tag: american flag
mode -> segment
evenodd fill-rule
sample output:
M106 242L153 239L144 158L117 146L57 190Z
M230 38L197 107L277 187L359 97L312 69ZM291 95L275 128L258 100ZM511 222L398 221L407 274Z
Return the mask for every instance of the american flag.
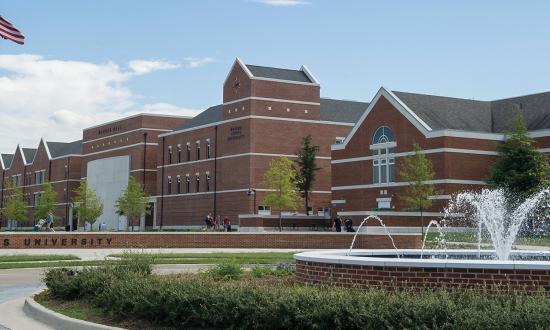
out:
M24 44L24 40L25 38L21 32L9 22L2 17L0 15L0 36L5 39L8 39L16 43L20 44Z

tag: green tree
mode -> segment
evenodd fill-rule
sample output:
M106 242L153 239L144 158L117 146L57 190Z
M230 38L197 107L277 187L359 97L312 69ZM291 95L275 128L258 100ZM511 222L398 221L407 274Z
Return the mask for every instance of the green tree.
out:
M16 185L11 182L8 182L5 189L10 192L4 207L3 212L4 216L9 220L15 221L18 223L27 220L27 204L24 198L21 186Z
M35 219L45 219L50 211L54 211L57 198L57 193L54 191L53 186L50 182L45 182L43 185L43 191L40 197L36 206L35 213Z
M78 188L74 192L75 196L73 201L74 205L74 210L78 217L80 225L85 226L86 223L90 223L91 229L93 228L93 225L97 220L103 213L103 204L100 198L96 194L94 190L89 187L86 180L82 180Z
M492 167L487 181L490 187L497 188L505 188L513 194L513 198L521 200L536 192L548 184L549 172L550 167L547 158L541 153L536 150L534 139L528 136L528 131L523 119L522 113L516 108L517 113L514 124L514 130L506 134L505 141L497 146L499 157Z
M431 161L427 159L421 147L416 142L413 146L414 154L404 158L402 168L399 173L401 178L408 183L407 194L401 197L409 207L420 211L422 231L422 239L424 234L424 224L423 211L431 207L432 201L429 197L435 194L435 187L431 184L427 184L426 181L433 180L435 174L433 170Z
M139 218L147 213L150 206L149 201L149 197L143 190L141 185L136 181L134 177L130 176L129 178L127 187L123 191L121 195L116 202L117 213L120 215L124 215L131 221L132 227L132 231L134 231L134 222L137 218L139 224Z
M308 214L309 206L309 196L316 178L315 177L316 171L322 169L316 165L316 156L319 151L319 146L312 144L312 139L311 135L308 135L303 137L301 143L302 147L297 154L298 158L296 162L298 164L296 185L305 203L306 214Z
M299 195L295 185L296 177L296 172L293 166L293 162L284 156L271 161L269 169L265 172L263 180L265 185L270 191L267 192L263 200L263 204L270 205L279 210L279 230L282 231L282 210L286 208L296 208Z

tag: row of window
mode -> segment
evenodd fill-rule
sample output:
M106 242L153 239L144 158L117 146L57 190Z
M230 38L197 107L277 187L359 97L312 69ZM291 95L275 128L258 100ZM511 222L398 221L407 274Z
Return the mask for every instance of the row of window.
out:
M24 198L26 201L27 205L32 206L37 206L43 194L43 190L39 192L29 193L24 194ZM68 190L64 189L63 194L63 201L67 202L68 196L67 191ZM6 204L9 198L9 195L5 195L4 198L4 205Z
M46 182L46 171L45 169L36 171L34 173L34 182L32 172L27 172L23 181L22 180L22 174L11 175L12 184L15 186L27 185L36 184L42 184ZM68 168L65 164L64 171L64 180L68 180Z
M239 110L236 106L233 110L231 109L228 110L228 112L230 115L233 111L233 113L237 113ZM267 106L267 110L269 111L273 111L272 106ZM309 110L307 109L303 109L304 113L307 114L309 113ZM288 106L286 109L287 114L289 112L291 112L291 110ZM243 105L241 108L241 111L244 111L245 109L245 107Z
M182 145L178 143L176 154L176 162L179 163L183 162L183 156ZM200 141L196 141L195 146L195 160L201 160L201 145ZM185 161L191 161L191 143L187 141L186 145L185 156ZM211 144L210 139L206 139L206 149L205 158L210 160L211 156ZM171 144L168 148L168 164L172 164L174 161L174 153Z
M95 146L96 150L97 149L101 147L110 146L111 144L116 145L117 145L117 143L121 144L124 142L129 142L129 137L125 137L125 138L116 139L116 138L111 141L103 142L101 144L97 143ZM90 146L92 150L94 149L94 145L93 144Z
M175 181L175 187L173 187L174 182L172 176L167 176L167 194L172 194L191 193L191 178L189 174L186 174L184 180L182 188L182 177L179 175L176 176ZM194 181L195 188L194 192L201 192L201 177L200 173L196 173ZM204 177L204 191L210 191L210 180L211 180L209 172L205 172Z

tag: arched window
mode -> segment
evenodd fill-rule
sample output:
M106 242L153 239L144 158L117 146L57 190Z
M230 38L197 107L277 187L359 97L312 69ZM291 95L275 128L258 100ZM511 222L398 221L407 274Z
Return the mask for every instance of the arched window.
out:
M382 143L393 142L394 140L393 134L391 129L390 128L386 126L382 126L377 129L373 137L373 141L372 144L377 144Z
M395 166L394 151L395 143L392 131L388 126L380 126L375 132L373 136L372 144L370 148L373 152L373 183L378 184L384 184L392 182L395 182Z

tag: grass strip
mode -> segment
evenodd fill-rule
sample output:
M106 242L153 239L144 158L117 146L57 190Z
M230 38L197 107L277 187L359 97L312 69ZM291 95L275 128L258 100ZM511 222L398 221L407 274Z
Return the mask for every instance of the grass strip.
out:
M219 252L221 253L159 253L157 254L139 253L139 255L152 257L155 259L173 259L178 258L185 259L190 258L213 259L284 259L292 259L294 254L291 252L253 252L231 253ZM108 257L131 258L135 253L125 253L121 254L112 254Z
M41 261L51 261L74 260L80 260L80 258L74 255L9 255L7 256L0 256L0 263L13 262L20 262Z

